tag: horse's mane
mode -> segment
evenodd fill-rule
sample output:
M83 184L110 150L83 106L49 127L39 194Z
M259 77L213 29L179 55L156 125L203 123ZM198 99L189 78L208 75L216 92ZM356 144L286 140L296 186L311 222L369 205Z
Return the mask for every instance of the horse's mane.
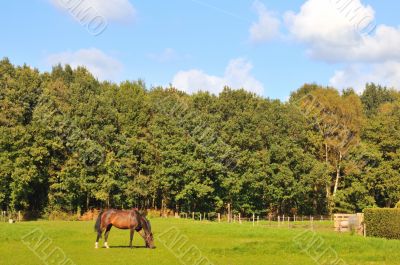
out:
M143 217L147 224L148 228L150 232L152 231L151 228L151 224L149 220L147 218Z
M146 217L141 214L137 208L135 208L132 210L133 212L139 220L137 221L139 221L142 228L142 229L146 228L151 234L151 226L150 222Z
M135 215L138 220L140 225L142 228L143 229L145 228L151 231L151 226L149 220L140 213L138 208L133 208L132 211L134 215Z

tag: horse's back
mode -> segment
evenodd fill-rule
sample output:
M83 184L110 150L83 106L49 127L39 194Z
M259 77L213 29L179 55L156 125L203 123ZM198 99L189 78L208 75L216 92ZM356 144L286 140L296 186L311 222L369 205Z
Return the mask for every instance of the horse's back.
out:
M135 215L132 211L120 210L113 210L115 209L107 211L107 216L106 216L108 223L120 229L129 229L133 228L138 225L137 224L137 219Z

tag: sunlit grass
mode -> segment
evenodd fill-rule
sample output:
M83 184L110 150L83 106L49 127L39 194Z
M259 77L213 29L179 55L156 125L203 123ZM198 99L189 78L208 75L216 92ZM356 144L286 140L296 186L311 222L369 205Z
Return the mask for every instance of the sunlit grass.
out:
M143 248L144 242L139 235L135 234L134 249L127 248L129 241L129 232L112 228L109 238L110 249L94 249L95 235L92 222L50 222L44 221L9 224L4 223L0 224L0 264L5 265L12 264L25 265L45 264L21 241L22 237L37 228L41 229L46 237L52 240L50 248L59 247L76 264L144 264L166 265L171 264L180 264L177 247L171 250L160 242L160 237L164 240L172 237L163 237L163 233L173 226L179 234L188 238L187 246L195 246L200 250L203 256L207 258L214 264L275 264L279 265L292 264L315 264L315 262L294 243L293 239L309 227L309 223L296 223L296 227L288 228L284 223L279 228L275 224L271 226L266 222L260 222L258 226L253 227L252 223L234 224L201 222L188 220L170 219L152 219L152 227L155 234L157 248L153 250ZM381 239L359 237L348 234L338 234L332 231L330 222L315 222L314 227L323 240L325 245L333 248L342 259L348 264L400 264L400 241L392 241Z

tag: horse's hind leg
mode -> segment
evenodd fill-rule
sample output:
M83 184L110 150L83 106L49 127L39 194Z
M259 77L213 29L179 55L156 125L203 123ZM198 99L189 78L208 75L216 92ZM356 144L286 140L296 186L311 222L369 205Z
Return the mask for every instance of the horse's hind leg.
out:
M112 227L112 224L111 224L107 226L105 233L105 238L104 247L109 248L108 243L108 236L110 231Z
M95 245L96 250L98 248L98 244L100 237L101 239L102 233L104 231L101 230L97 232L97 237Z

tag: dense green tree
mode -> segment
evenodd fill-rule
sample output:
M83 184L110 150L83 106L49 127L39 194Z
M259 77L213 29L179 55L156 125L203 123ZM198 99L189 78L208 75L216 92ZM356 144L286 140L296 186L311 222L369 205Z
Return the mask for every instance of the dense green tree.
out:
M373 115L377 114L379 108L382 104L395 101L397 97L398 100L399 99L398 94L393 90L388 89L379 85L373 84L375 83L371 83L366 85L366 87L361 96L361 100L363 104L365 114L369 117L373 116Z
M234 212L265 214L326 214L335 211L355 212L373 206L394 206L400 199L400 141L400 97L398 92L369 83L360 97L351 89L341 92L314 84L307 84L294 92L286 103L257 96L242 89L234 90L227 87L217 96L203 91L190 95L171 87L147 88L143 81L128 81L118 84L98 81L84 68L57 65L48 73L41 73L27 66L15 67L6 58L0 61L0 208L15 211L19 210L38 213L51 212L56 210L74 212L95 207L140 208L166 208L179 211L224 212L229 203Z

